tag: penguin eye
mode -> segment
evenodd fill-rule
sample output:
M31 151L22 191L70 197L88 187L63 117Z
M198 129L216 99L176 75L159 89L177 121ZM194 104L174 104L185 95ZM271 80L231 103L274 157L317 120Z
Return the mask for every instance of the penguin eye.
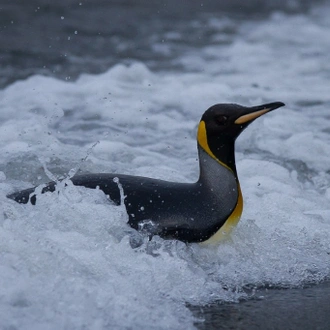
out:
M217 116L215 119L218 124L221 125L225 125L227 121L228 118L226 116L220 115L222 116Z

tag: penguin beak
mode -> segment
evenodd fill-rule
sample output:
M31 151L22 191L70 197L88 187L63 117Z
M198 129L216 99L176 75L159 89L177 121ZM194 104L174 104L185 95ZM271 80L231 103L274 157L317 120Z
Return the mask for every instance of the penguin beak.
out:
M273 102L275 103L271 103L253 107L249 107L246 112L235 120L235 124L248 124L257 118L266 113L276 109L285 105L284 103L280 102Z

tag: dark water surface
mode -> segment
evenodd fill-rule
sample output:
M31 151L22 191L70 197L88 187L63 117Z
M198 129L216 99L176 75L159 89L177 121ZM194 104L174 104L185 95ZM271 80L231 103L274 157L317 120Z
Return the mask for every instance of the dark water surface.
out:
M262 329L300 329L304 330L313 329L323 330L330 329L330 296L330 282L329 282L302 289L273 289L258 293L254 299L249 300L236 304L216 304L206 307L192 307L191 309L195 315L200 317L206 321L196 325L198 329L249 329L253 330Z
M223 17L230 16L238 25L240 20L261 19L278 9L287 12L304 12L311 6L309 1L240 1L148 1L144 0L136 1L109 1L95 0L59 1L35 0L27 1L14 0L10 1L2 1L0 7L0 87L37 73L59 77L65 79L75 79L80 73L98 73L104 71L114 64L139 60L156 70L163 69L178 69L176 58L191 48L197 48L211 43L215 30L206 26L205 20L210 17ZM224 42L231 42L231 35L235 34L237 25L224 26Z

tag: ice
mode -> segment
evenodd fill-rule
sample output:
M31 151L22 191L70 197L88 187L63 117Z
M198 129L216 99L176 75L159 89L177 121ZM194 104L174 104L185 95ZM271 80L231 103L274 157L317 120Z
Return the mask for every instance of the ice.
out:
M307 15L287 15L278 13L262 21L241 24L231 43L217 43L184 53L177 60L191 72L155 72L140 62L127 66L119 63L100 75L82 75L75 83L36 75L22 81L17 81L0 92L0 144L2 155L0 162L0 327L10 329L128 329L191 329L196 321L185 304L207 304L216 300L237 301L251 295L250 288L269 287L297 287L310 283L317 283L330 277L330 197L329 63L330 41L329 8L325 6ZM244 199L243 218L232 235L218 246L207 247L174 241L165 241L157 237L150 241L127 226L127 216L123 208L113 205L101 191L71 185L61 186L57 192L40 195L36 206L18 204L6 198L6 194L48 181L47 171L57 177L67 177L70 171L124 173L185 182L197 180L198 172L195 132L200 117L206 108L216 103L227 102L255 105L271 101L284 101L287 106L264 116L251 125L237 141L237 166ZM214 40L222 40L221 19L212 18L209 23L214 29L219 25L219 36Z

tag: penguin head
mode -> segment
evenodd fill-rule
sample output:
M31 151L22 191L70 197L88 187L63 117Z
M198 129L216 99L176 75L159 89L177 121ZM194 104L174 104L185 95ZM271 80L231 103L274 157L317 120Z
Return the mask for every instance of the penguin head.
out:
M257 118L264 114L283 106L285 104L281 102L275 102L257 106L247 107L235 104L217 104L209 108L203 115L199 124L197 137L199 146L200 146L212 157L230 166L231 162L234 167L234 149L233 151L234 142L241 132L251 123Z
M201 119L201 123L204 122L206 132L208 139L212 139L212 137L221 137L224 139L231 139L235 140L244 129L257 118L266 113L285 105L281 101L252 107L246 107L235 104L217 104L209 108L203 115Z

